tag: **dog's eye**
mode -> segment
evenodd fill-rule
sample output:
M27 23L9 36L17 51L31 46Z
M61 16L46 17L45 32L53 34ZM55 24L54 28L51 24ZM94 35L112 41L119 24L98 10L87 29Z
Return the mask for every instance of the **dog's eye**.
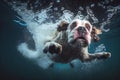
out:
M89 24L86 23L85 26L88 30L89 31L90 31L90 27L91 28Z
M71 30L77 26L77 22L73 22L70 26L70 28Z

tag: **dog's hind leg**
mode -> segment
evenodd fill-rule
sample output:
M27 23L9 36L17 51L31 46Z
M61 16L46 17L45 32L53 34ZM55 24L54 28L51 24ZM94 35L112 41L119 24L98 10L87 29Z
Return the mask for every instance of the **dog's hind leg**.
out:
M53 68L55 64L56 63L51 63L49 66L49 68Z
M71 68L74 68L74 65L71 61L69 64Z

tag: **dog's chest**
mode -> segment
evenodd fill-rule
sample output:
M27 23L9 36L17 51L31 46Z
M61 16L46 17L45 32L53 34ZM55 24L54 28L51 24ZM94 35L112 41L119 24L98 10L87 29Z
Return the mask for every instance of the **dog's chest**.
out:
M79 54L79 49L75 49L67 46L68 47L64 46L63 49L63 51L61 55L60 56L64 58L69 58L67 59L72 58L76 58Z

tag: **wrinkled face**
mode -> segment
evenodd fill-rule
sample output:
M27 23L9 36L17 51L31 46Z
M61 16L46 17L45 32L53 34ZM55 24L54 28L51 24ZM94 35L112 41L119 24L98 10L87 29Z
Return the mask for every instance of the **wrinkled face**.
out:
M87 21L85 21L77 19L75 20L71 22L73 23L70 23L68 29L67 28L68 38L68 43L73 46L76 47L84 47L88 46L91 42L91 37L92 25Z

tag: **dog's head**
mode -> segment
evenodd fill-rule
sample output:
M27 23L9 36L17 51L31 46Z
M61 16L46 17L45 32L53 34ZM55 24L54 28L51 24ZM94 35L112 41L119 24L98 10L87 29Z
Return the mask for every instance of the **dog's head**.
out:
M73 46L76 47L87 47L91 42L91 40L96 41L100 40L98 39L100 38L96 35L102 32L101 31L92 26L89 21L82 20L76 19L77 20L73 20L68 26L66 32L67 30L68 43Z

